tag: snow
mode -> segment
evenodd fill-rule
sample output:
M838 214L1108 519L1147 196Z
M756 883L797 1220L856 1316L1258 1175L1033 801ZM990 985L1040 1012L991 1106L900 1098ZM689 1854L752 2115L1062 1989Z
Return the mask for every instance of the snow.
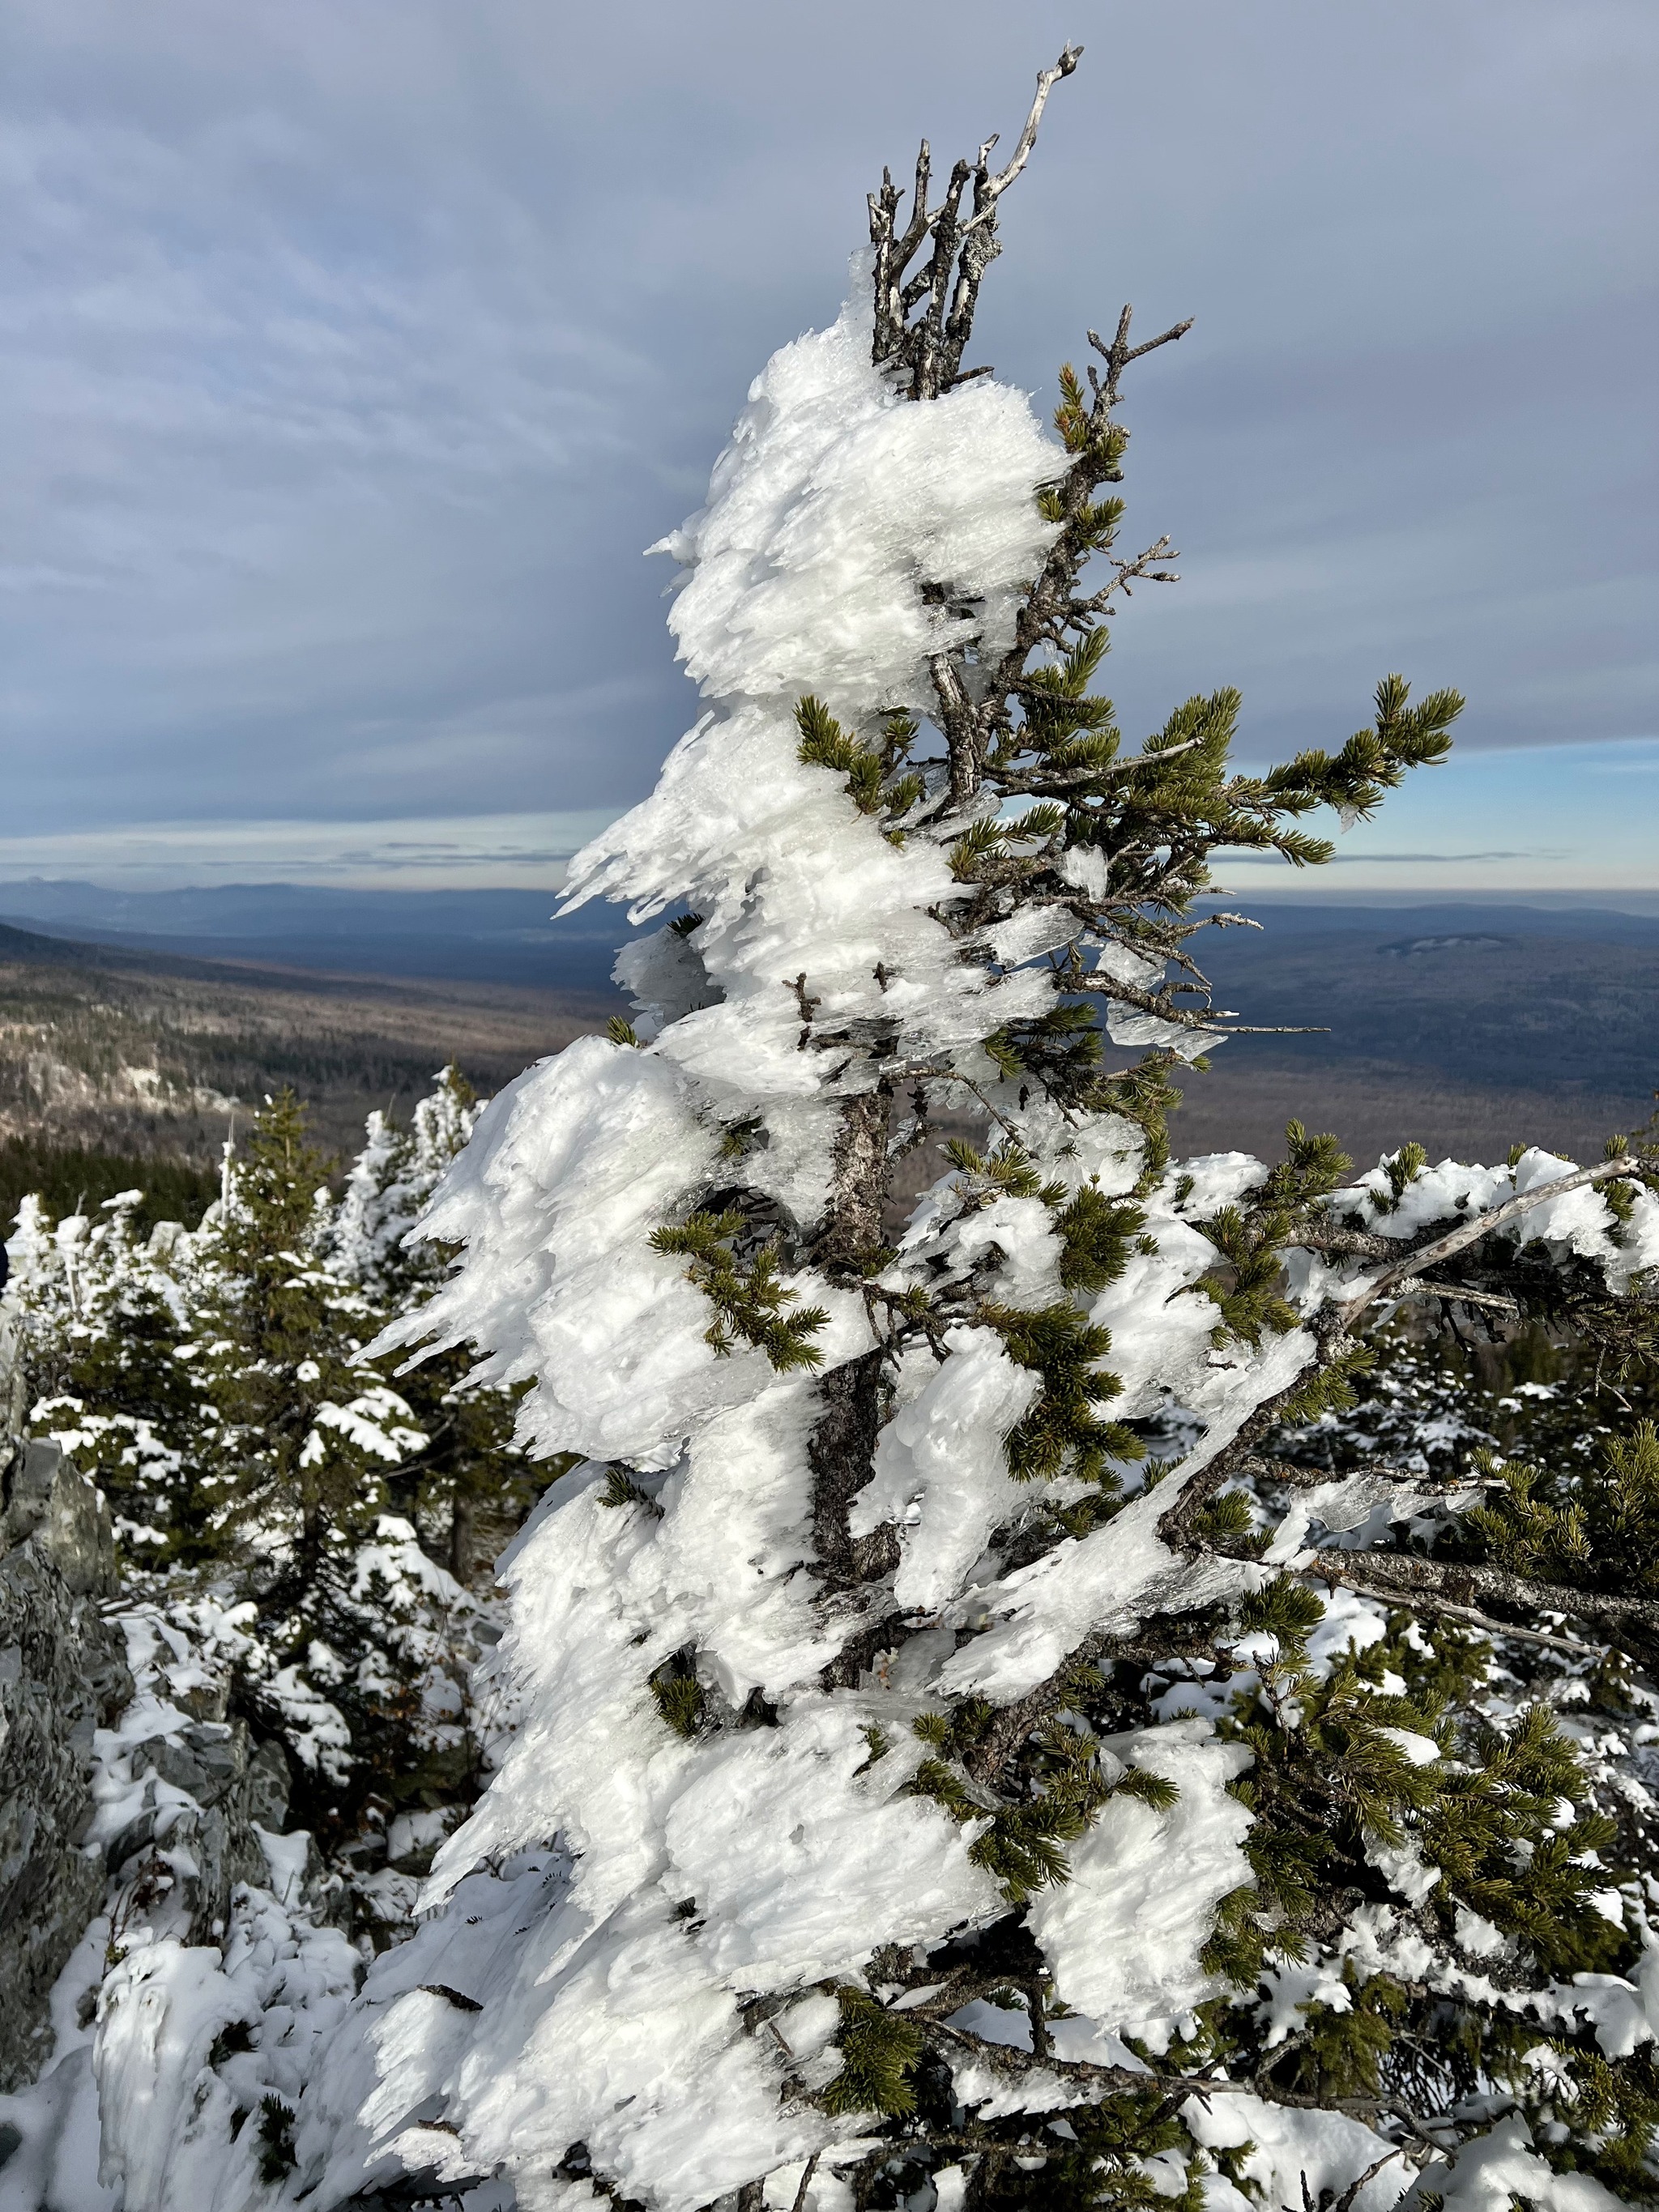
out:
M1554 2172L1534 2151L1526 2122L1517 2116L1499 2121L1489 2132L1466 2148L1449 2167L1431 2165L1424 2173L1424 2185L1441 2191L1448 2212L1508 2212L1517 2198L1538 2208L1538 2212L1618 2212L1622 2202L1589 2174Z
M318 2051L342 2018L356 1989L359 1956L337 1929L312 1926L259 1890L238 1891L224 1946L186 1947L170 1936L136 1946L106 1983L100 2003L94 2059L107 2179L120 2185L122 2212L173 2212L184 2203L240 2205L254 2198L255 2129L245 2127L227 2147L233 2107L257 2112L265 2094L296 2104ZM212 2045L222 2029L239 2022L254 2024L253 2048L209 2064Z
M1019 1509L1028 1493L1009 1474L1003 1440L1028 1409L1039 1378L1011 1361L999 1338L988 1328L958 1327L947 1333L948 1357L939 1364L926 1352L914 1364L927 1374L922 1388L885 1425L878 1442L872 1480L857 1499L851 1525L855 1534L866 1533L892 1519L904 1522L903 1554L894 1584L894 1598L908 1611L931 1612L957 1594L996 1525Z
M1379 1736L1393 1743L1413 1767L1433 1764L1441 1755L1439 1747L1432 1739L1418 1732L1397 1727L1382 1726L1375 1731Z
M968 1864L964 1834L924 1799L898 1794L913 1765L895 1753L871 1766L856 1708L813 1700L793 1727L729 1736L710 1746L668 1815L664 1832L668 1864L659 1882L665 1895L694 1899L702 1924L695 1941L714 1972L732 1988L773 1991L850 1973L856 1957L886 1942L938 1941L966 1917L996 1917L1001 1901L994 1881ZM849 1955L847 1898L859 1899L857 1950Z
M784 347L760 376L702 512L662 544L683 565L671 622L689 672L714 704L665 763L657 789L572 863L564 910L597 895L627 899L636 920L682 899L704 919L687 945L629 952L618 974L638 992L647 1031L658 1043L696 1079L714 1112L763 1109L770 1141L750 1173L802 1220L822 1207L835 1123L824 1093L872 1080L866 1059L801 1052L798 975L818 1003L812 1019L830 1037L859 1022L878 1023L909 1051L993 1077L977 1049L988 1030L1048 1004L1046 979L1027 970L1003 977L962 960L934 912L963 897L939 838L917 832L902 853L848 804L836 774L799 762L794 704L813 692L851 729L884 711L932 705L928 658L972 632L985 655L1009 642L1020 593L1041 567L1054 529L1038 514L1034 491L1065 465L1021 392L980 380L925 407L903 404L869 363L865 279L836 326ZM929 603L927 586L948 586L971 617ZM1029 957L1029 949L989 944L987 953Z
M1563 2018L1581 2018L1592 2027L1601 2051L1608 2058L1624 2058L1659 2036L1659 1950L1650 1930L1644 1949L1632 1979L1612 1974L1584 1972L1573 1976L1571 1990L1559 1991L1558 2000Z
M325 1400L318 1405L314 1426L301 1448L299 1463L307 1467L324 1462L327 1455L327 1437L331 1431L362 1450L393 1465L423 1449L429 1440L425 1433L413 1425L413 1414L405 1401L387 1386L369 1388L343 1406Z
M526 2180L547 2172L575 2140L587 2142L594 2161L635 2194L644 2186L670 2212L689 2212L747 2178L757 2163L774 2166L820 2147L829 2131L822 2118L779 2111L776 2045L743 2034L734 2000L702 1973L684 1923L661 1897L642 1893L596 1922L574 1900L562 1901L498 1944L486 2015L465 2011L437 1993L439 1978L381 2002L374 1975L366 1988L358 2037L332 2060L329 2081L317 2083L298 2144L305 2172L318 2145L333 2149L320 2200L326 2204L379 2172L423 2097L443 2087L450 2118L459 2117L474 2172L501 2161ZM343 2089L358 2117L344 2136L324 2126L330 2097ZM420 1968L428 1945L424 1929L392 1959L404 1977ZM489 2021L489 2036L468 2037L481 2018ZM476 1881L465 1893L469 1905L480 1905ZM535 1910L515 1898L514 1915ZM520 2181L521 2202L537 2203Z
M1389 2142L1361 2123L1337 2112L1285 2107L1249 2094L1231 2094L1187 2103L1182 2121L1199 2144L1218 2148L1251 2146L1239 2169L1253 2190L1247 2195L1218 2175L1206 2179L1206 2201L1213 2212L1243 2212L1255 2204L1287 2207L1321 2201L1328 2192L1339 2198L1380 2159L1389 2160L1354 2197L1355 2212L1389 2212L1414 2178Z
M1188 1719L1109 1741L1107 1747L1130 1766L1161 1775L1181 1793L1170 1810L1160 1812L1132 1796L1115 1796L1072 1852L1072 1880L1037 1893L1030 1907L1030 1926L1054 1969L1060 1995L1079 2011L1161 2054L1200 2004L1224 1990L1224 1982L1200 1966L1197 1954L1208 1936L1218 1899L1252 1880L1242 1845L1251 1816L1225 1790L1252 1762L1244 1747L1216 1740L1206 1721Z
M109 1917L101 1913L94 1917L62 1971L52 1993L51 2017L54 2037L52 2055L37 2081L10 2095L0 2095L0 2127L14 2130L21 2141L0 2167L0 2212L38 2212L47 2203L57 2212L118 2212L117 2196L99 2179L100 2131L97 2084L93 2070L94 2023L81 2017L80 2000L99 1980L111 1933Z
M533 1451L571 1450L657 1462L696 1416L750 1395L767 1364L756 1352L720 1361L706 1341L709 1310L678 1259L652 1251L649 1234L675 1212L718 1156L718 1137L696 1119L686 1084L669 1061L597 1038L582 1038L557 1058L539 1062L490 1102L467 1149L421 1224L424 1238L467 1243L471 1267L377 1340L369 1354L425 1340L428 1352L466 1340L490 1346L475 1379L505 1385L536 1378L520 1413L519 1437Z
M1180 1491L1237 1434L1255 1407L1295 1378L1307 1364L1311 1346L1299 1328L1268 1340L1261 1354L1195 1383L1189 1401L1208 1398L1216 1407L1202 1442L1161 1485L1133 1498L1120 1514L1082 1540L1066 1540L1030 1565L1004 1577L985 1607L994 1623L942 1670L940 1686L952 1694L978 1693L1005 1702L1025 1694L1044 1680L1092 1633L1122 1634L1159 1609L1194 1610L1250 1589L1260 1570L1213 1553L1193 1559L1172 1551L1158 1533L1158 1524L1176 1502ZM1115 1331L1112 1357L1115 1364L1121 1355Z
M1040 570L1057 528L1038 515L1034 489L1064 468L1063 455L1038 424L1025 395L988 379L922 406L907 404L870 363L868 256L854 260L853 293L836 325L781 348L751 386L749 404L711 480L708 504L653 549L672 554L686 573L669 620L690 674L711 697L822 695L835 712L854 720L890 708L932 708L927 657L975 635L987 655L1006 649L1023 592ZM971 618L927 605L920 587L932 582L977 600Z
M685 1068L718 1118L762 1111L770 1143L745 1165L760 1187L805 1221L821 1210L835 1122L832 1096L873 1080L868 1060L824 1047L803 1050L799 976L815 1000L811 1033L830 1040L856 1024L872 1024L899 1039L914 1064L942 1063L994 1077L978 1042L997 1024L1041 1011L1053 995L1043 975L1024 969L1003 979L957 958L957 946L932 912L963 898L940 842L918 833L901 852L849 804L834 772L799 763L793 709L742 700L701 721L668 757L656 791L572 862L565 909L596 895L628 898L637 917L682 899L704 918L692 936L714 1001L684 1015L650 1048Z
M65 1966L52 1996L53 2050L37 2084L0 2102L0 2118L21 2137L16 2153L0 2167L0 2212L179 2212L185 2204L238 2212L270 2199L256 2178L256 2126L231 2126L234 2113L257 2113L266 2094L296 2106L320 2051L347 2014L361 1966L358 1953L302 1893L311 1838L302 1832L264 1838L271 1886L235 1885L226 1923L208 1943L185 1941L193 1859L167 1838L185 1832L182 1817L200 1810L185 1790L162 1782L142 1763L146 1747L203 1728L172 1699L216 1678L216 1668L176 1622L141 1607L121 1617L137 1692L114 1729L97 1730L94 1746L94 1816L86 1843L111 1856L109 1901ZM121 1842L136 1813L154 1809L155 1844L136 1860ZM246 2027L248 2049L215 2050L222 2029Z
M1373 1231L1389 1237L1407 1239L1426 1227L1502 1204L1513 1196L1537 1194L1577 1173L1577 1163L1534 1146L1523 1152L1512 1167L1475 1168L1447 1159L1425 1170L1407 1186L1393 1210L1381 1211L1376 1201L1391 1198L1384 1162L1360 1184L1337 1195L1336 1204L1353 1206ZM1585 1186L1553 1198L1540 1198L1498 1233L1517 1244L1543 1243L1558 1262L1576 1256L1602 1262L1612 1287L1621 1290L1638 1267L1652 1265L1659 1251L1659 1200L1646 1188L1637 1191L1629 1229L1622 1228L1598 1186Z

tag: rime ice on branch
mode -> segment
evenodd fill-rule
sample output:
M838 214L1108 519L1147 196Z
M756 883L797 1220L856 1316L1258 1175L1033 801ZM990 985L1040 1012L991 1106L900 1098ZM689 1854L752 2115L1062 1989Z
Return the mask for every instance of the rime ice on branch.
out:
M645 800L578 857L568 892L673 918L617 963L636 1017L538 1066L492 1103L424 1216L423 1235L465 1248L452 1279L384 1344L477 1347L483 1382L526 1386L520 1435L537 1454L578 1453L509 1555L514 1622L499 1662L522 1721L477 1815L440 1854L426 1927L380 1964L299 2115L297 2181L329 2205L404 2173L450 2195L495 2176L526 2206L833 2206L906 2201L1008 2205L1133 2201L1208 2171L1212 2195L1381 2207L1472 2128L1430 2130L1361 2069L1352 2089L1274 2073L1273 2023L1306 1989L1359 1987L1412 1918L1413 1989L1454 1971L1480 1850L1445 1814L1453 1740L1411 1692L1412 1650L1367 1599L1315 1595L1316 1544L1440 1510L1405 1479L1334 1481L1285 1502L1258 1449L1273 1425L1340 1404L1367 1320L1431 1281L1450 1297L1558 1260L1613 1293L1659 1251L1659 1212L1633 1155L1577 1175L1538 1152L1490 1173L1398 1159L1391 1204L1293 1124L1287 1163L1169 1159L1170 1073L1241 1025L1212 1001L1198 956L1218 848L1324 861L1307 816L1366 817L1410 769L1443 758L1459 698L1385 678L1366 729L1260 775L1231 769L1237 695L1194 697L1128 750L1095 683L1117 601L1169 574L1167 543L1121 555L1121 382L1186 324L1135 346L1127 308L1085 377L1063 368L1052 439L1019 391L961 367L1003 193L1022 170L1070 49L1040 86L1011 162L959 162L935 208L924 147L906 228L887 180L841 319L781 349L758 377L701 511L662 544L681 566L670 625L706 707ZM892 1221L891 1167L943 1109L984 1122L907 1222ZM1580 1806L1579 1770L1547 1726L1530 1723L1510 1761L1539 1805ZM1574 1958L1598 1876L1562 1875L1548 1960ZM1548 1979L1543 1938L1516 1935L1515 1973ZM1297 1757L1270 1759L1261 1699Z

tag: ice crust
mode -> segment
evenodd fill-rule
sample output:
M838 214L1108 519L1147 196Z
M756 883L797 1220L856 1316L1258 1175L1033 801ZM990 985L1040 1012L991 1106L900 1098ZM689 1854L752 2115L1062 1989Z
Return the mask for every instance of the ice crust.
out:
M1002 1440L1026 1411L1037 1387L1035 1374L1015 1365L990 1329L956 1328L948 1333L949 1354L941 1364L927 1357L927 1375L916 1397L896 1413L877 1443L872 1480L856 1500L851 1523L854 1534L868 1533L890 1520L904 1523L903 1555L894 1582L894 1597L907 1612L930 1613L960 1593L966 1574L979 1559L995 1527L1018 1511L1024 1493L1008 1471Z
M1208 1721L1184 1719L1113 1741L1109 1747L1127 1765L1158 1774L1176 1784L1181 1794L1169 1813L1159 1813L1131 1796L1115 1796L1073 1850L1072 1881L1039 1892L1032 1902L1029 1925L1054 1967L1060 1994L1079 2011L1161 2054L1201 2002L1222 1990L1221 1978L1203 1970L1198 1957L1220 1899L1251 1880L1242 1847L1251 1818L1225 1787L1250 1765L1249 1754L1239 1745L1214 1741Z
M765 1113L769 1143L753 1178L804 1220L822 1210L838 1088L873 1080L867 1059L799 1048L803 1017L793 981L799 975L817 1002L813 1025L829 1038L855 1023L876 1024L916 1054L972 1056L988 1030L1046 1004L1047 983L1030 970L1001 976L968 963L930 909L961 897L938 840L917 833L902 854L848 804L839 775L797 759L796 701L813 692L850 728L889 709L931 704L928 658L972 632L987 654L1009 643L1021 593L1041 568L1055 529L1040 517L1033 494L1065 465L1020 392L981 380L925 407L905 404L868 362L868 292L861 286L836 325L782 349L757 380L702 511L661 544L684 564L671 621L685 664L713 704L670 756L653 794L601 835L571 866L565 909L596 896L627 900L636 921L680 900L704 918L690 943L629 950L618 973L641 996L649 1030L696 1082L713 1114ZM929 585L972 605L968 617L923 599Z

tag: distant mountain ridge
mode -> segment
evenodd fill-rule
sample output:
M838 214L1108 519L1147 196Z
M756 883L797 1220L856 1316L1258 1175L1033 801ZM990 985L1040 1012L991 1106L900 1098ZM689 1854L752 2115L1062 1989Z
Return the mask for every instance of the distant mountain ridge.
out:
M257 883L155 890L118 890L84 881L36 878L0 883L0 921L50 936L183 957L273 963L316 972L474 980L557 989L608 991L616 950L635 935L618 907L597 902L562 920L555 918L561 893L545 889L403 890ZM1396 947L1419 939L1498 937L1659 948L1659 912L1574 905L1443 899L1413 905L1396 899L1314 902L1255 895L1247 886L1234 902L1263 924L1243 942L1263 953L1312 938L1386 936ZM1231 975L1251 964L1237 933L1229 933L1223 965Z
M545 927L561 901L556 889L510 889L407 890L305 885L278 882L137 890L100 886L88 881L38 878L0 882L0 911L30 921L88 924L128 931L184 934L272 935L299 930L308 935L434 934L450 926L470 933Z
M557 989L607 990L616 948L635 933L614 906L588 907L562 922L553 918L561 895L547 889L408 891L257 884L150 891L113 890L91 883L37 878L0 884L0 920L60 938L208 959L264 961L314 971L485 981Z

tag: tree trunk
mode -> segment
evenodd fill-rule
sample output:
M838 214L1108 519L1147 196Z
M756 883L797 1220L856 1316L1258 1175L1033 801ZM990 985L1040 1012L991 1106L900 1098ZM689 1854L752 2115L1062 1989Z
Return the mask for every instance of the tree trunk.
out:
M854 1541L847 1526L851 1500L870 1479L875 1442L880 1428L880 1378L884 1353L877 1348L825 1375L819 1387L823 1409L809 1442L809 1462L814 1475L813 1521L817 1558L832 1582L853 1584L885 1571L896 1557L896 1533L886 1528ZM891 1175L887 1149L892 1091L884 1082L846 1101L836 1146L830 1206L811 1250L815 1261L831 1275L852 1272L881 1242L883 1215Z
M473 1493L458 1480L453 1499L449 1567L453 1577L464 1588L469 1588L473 1568L477 1502Z

